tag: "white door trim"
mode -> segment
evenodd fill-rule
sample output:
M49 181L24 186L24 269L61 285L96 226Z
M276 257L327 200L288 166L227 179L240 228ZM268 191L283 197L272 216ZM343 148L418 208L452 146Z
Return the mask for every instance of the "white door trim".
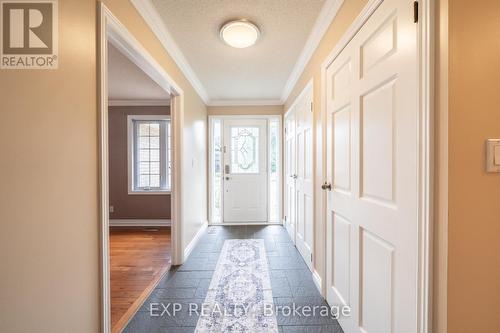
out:
M109 163L108 148L108 115L107 42L110 42L160 86L171 95L170 104L171 108L173 169L172 174L172 236L172 261L173 265L182 263L183 259L181 236L182 219L181 212L181 163L183 116L183 104L184 94L182 89L176 83L139 42L101 1L98 5L98 75L97 80L98 84L99 136L98 140L100 153L99 159L100 199L100 253L101 265L100 269L101 287L101 332L106 333L111 332L110 304L109 244L109 180L108 167Z
M418 301L418 333L427 333L432 331L432 278L433 274L432 257L433 228L434 176L434 92L434 50L435 30L434 23L435 5L432 0L419 0L418 44L420 72L420 108L419 129L420 145L419 168L419 185L420 189L419 200L419 228L418 242L419 246ZM321 167L322 172L319 176L326 180L326 119L327 113L326 106L327 100L326 89L327 83L326 71L329 65L335 60L384 0L369 0L369 1L321 65L321 87L322 151ZM326 296L326 232L322 234L324 271L321 277L321 294ZM320 221L325 229L327 207L326 202L326 192L320 197L322 210ZM409 6L414 4L409 1Z
M209 129L208 134L208 172L209 176L208 178L209 182L208 186L209 196L209 204L208 211L209 215L208 224L211 225L269 225L282 224L283 210L283 153L283 116L281 115L209 115L208 118ZM212 221L212 208L214 199L212 195L213 173L212 162L212 146L213 144L212 139L213 135L212 128L212 122L216 119L228 120L235 119L266 119L268 120L277 119L279 123L280 134L279 147L278 152L280 160L278 171L278 177L279 181L278 188L279 189L278 194L279 218L278 222L269 222L270 209L268 209L268 222L266 223L227 223L222 222L220 223ZM270 161L268 157L268 164ZM269 180L268 182L268 188L269 186ZM223 207L221 209L223 213Z

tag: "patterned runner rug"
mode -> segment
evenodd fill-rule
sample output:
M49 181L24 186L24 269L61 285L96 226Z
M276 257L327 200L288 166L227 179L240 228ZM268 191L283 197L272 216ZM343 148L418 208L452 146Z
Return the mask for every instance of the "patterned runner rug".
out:
M195 332L197 333L236 332L263 333L273 333L278 332L276 317L274 313L274 309L270 279L265 250L264 241L260 239L246 239L244 240L226 240L222 250L200 315Z

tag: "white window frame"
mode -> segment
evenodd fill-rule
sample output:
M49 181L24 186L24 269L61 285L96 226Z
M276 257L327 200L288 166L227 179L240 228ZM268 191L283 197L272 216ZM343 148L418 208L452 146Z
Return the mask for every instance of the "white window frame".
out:
M160 162L161 174L160 178L165 177L165 189L157 189L151 190L143 188L137 188L135 185L136 160L135 162L136 148L136 140L134 126L134 121L166 121L170 123L170 130L172 125L170 122L171 121L171 117L167 115L127 115L127 138L128 180L128 195L158 195L171 193L171 174L168 169L169 161L168 147L171 142L169 143L170 134L168 131L168 125L165 129L165 140L161 140L160 145L160 151L163 151L165 157L163 162L160 156Z

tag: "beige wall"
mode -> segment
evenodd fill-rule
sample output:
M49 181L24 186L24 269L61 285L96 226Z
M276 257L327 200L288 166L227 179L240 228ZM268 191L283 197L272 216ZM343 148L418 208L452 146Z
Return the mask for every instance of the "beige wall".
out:
M473 2L465 0L451 0L449 4L449 184L448 261L449 265L448 278L448 332L453 333L478 332L500 332L500 174L486 174L485 169L485 139L490 138L500 138L500 0L482 0Z
M66 332L83 333L98 332L100 311L99 284L98 164L96 76L96 0L65 0L59 2L59 70L0 70L0 148L2 155L0 162L0 221L2 229L0 233L0 291L0 332ZM184 185L191 189L190 208L183 231L184 244L190 241L206 216L206 107L130 2L121 0L105 0L106 4L182 88L185 93L184 163L186 167Z
M170 115L170 106L115 106L109 108L108 121L109 129L108 133L109 139L109 203L113 208L113 212L110 212L110 219L171 219L171 198L170 194L157 194L153 195L147 194L129 194L128 181L128 130L127 115Z
M361 11L368 0L345 0L336 17L328 29L326 33L305 69L285 104L285 112L291 106L296 98L312 78L314 87L314 127L316 135L316 142L314 154L315 182L316 195L315 206L315 223L314 268L322 277L325 269L323 260L324 256L324 247L323 236L325 231L323 224L319 223L321 215L323 214L323 206L320 199L324 193L320 189L321 184L324 180L323 173L322 147L321 136L321 111L320 107L321 103L320 99L321 71L321 66L323 62L350 25Z
M279 105L280 106L209 106L207 109L209 115L279 115L283 114L283 106Z
M0 70L0 149L2 153L0 160L0 220L1 225L0 240L0 332L97 332L99 325L99 269L97 161L97 144L95 16L96 1L86 0L59 0L59 70Z

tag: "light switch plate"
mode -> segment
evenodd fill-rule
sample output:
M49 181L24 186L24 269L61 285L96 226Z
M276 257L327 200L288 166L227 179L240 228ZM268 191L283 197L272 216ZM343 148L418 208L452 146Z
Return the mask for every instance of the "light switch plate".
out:
M488 139L486 143L487 154L486 155L486 171L492 173L500 173L500 139Z

